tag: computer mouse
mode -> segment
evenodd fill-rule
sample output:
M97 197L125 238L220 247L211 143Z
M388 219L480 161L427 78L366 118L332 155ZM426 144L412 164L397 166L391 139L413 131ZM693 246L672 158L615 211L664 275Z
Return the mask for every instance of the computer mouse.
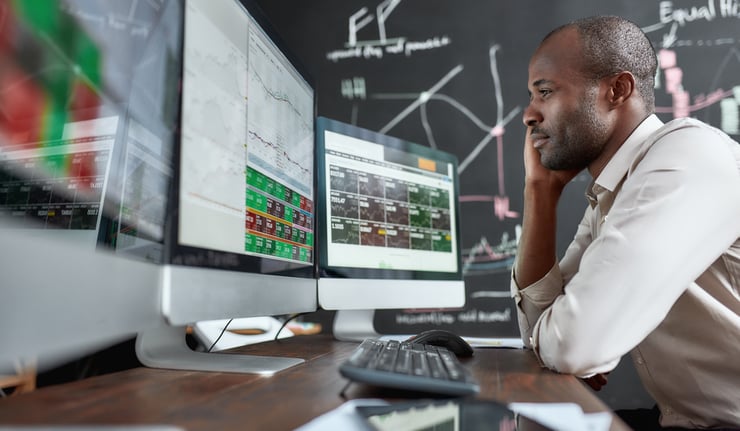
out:
M421 332L418 334L407 339L406 341L415 344L428 344L447 348L457 356L462 357L469 357L473 355L474 350L462 337L450 331L439 329L432 329Z

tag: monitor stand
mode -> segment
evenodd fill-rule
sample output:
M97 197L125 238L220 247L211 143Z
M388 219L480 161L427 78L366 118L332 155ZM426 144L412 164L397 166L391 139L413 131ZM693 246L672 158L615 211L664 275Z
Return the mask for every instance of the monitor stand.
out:
M137 357L141 363L148 367L169 369L203 371L243 373L259 374L269 376L288 368L303 363L305 359L282 357L257 356L235 353L234 354L198 352L191 350L188 346L185 338L186 330L185 326L169 326L166 325L152 328L139 333L136 340L136 351Z
M375 331L374 324L374 318L375 310L338 310L335 314L333 328L333 333L336 339L343 341L361 341L367 338L376 338L381 335Z

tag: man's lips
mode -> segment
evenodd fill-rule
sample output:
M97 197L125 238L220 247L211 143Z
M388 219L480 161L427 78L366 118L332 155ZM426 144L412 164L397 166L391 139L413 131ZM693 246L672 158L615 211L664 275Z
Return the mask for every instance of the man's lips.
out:
M530 137L533 143L534 149L538 149L542 147L547 143L549 138L547 135L539 133L533 133Z

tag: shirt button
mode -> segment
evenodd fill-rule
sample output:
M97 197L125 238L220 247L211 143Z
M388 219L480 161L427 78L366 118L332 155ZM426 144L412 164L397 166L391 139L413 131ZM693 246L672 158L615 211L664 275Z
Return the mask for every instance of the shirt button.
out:
M642 356L637 356L636 359L636 363L639 365L644 365L644 358L643 360Z
M673 414L673 410L669 407L666 407L663 412L666 415L671 415Z

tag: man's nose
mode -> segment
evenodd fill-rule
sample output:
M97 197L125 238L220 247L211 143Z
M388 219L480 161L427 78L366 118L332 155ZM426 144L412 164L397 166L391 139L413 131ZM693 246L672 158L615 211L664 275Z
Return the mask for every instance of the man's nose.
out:
M522 120L525 126L530 127L534 126L542 121L542 116L540 112L532 106L531 102L525 109L523 113Z

